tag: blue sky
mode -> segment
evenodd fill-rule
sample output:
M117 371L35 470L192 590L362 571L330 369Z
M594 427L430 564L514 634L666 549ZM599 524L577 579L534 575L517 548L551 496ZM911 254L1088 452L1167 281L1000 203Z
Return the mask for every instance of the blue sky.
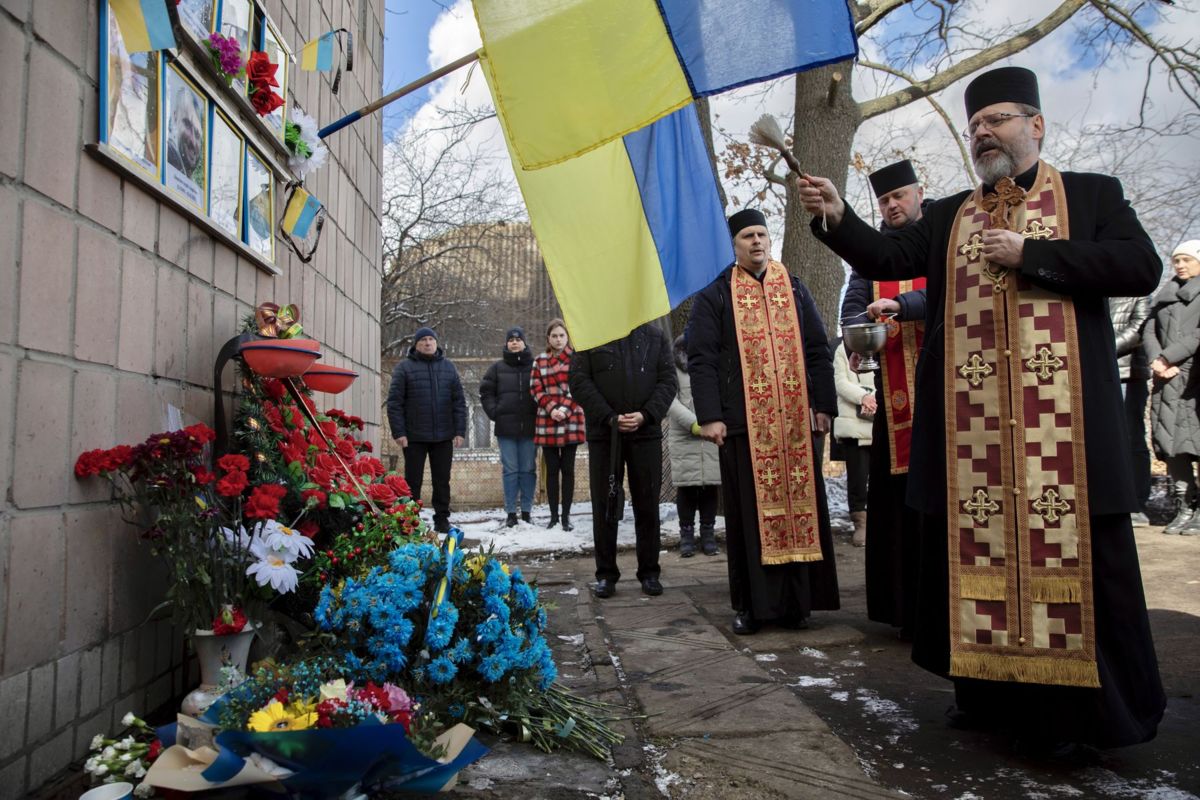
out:
M383 88L385 94L423 75L428 72L429 32L436 18L445 8L435 0L386 0L385 49ZM430 96L427 86L384 110L384 129L387 136L406 121ZM446 0L446 6L450 5L454 0Z

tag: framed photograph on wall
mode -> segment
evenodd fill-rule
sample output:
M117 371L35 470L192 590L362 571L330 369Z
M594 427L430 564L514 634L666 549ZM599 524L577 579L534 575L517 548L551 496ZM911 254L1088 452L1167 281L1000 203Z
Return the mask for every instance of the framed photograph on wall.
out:
M107 30L101 55L100 140L131 161L155 180L159 180L161 115L160 104L160 54L156 52L131 53L126 50L115 16L105 2L101 7L101 23Z
M209 217L232 236L240 240L242 228L242 204L244 149L243 140L225 114L212 108L209 184Z
M274 261L274 177L269 167L251 148L247 147L246 151L245 190L246 245L270 261Z
M262 36L261 47L263 51L267 53L271 63L277 65L276 78L280 85L276 91L285 100L285 104L262 118L270 127L277 132L282 141L284 133L284 121L287 108L288 89L289 57L288 53L281 43L280 38L269 23L264 20L262 26Z
M253 8L250 0L222 0L220 4L220 31L224 36L233 38L238 42L243 54L243 60L249 55L251 40L250 36L251 32ZM245 93L246 85L244 80L234 79L233 85L239 93Z
M207 163L208 143L207 130L208 108L207 98L187 79L175 64L170 64L165 71L164 95L165 101L165 153L163 179L166 186L179 194L191 205L203 213L207 211Z
M179 0L176 6L181 24L192 36L201 41L205 40L214 29L216 0Z

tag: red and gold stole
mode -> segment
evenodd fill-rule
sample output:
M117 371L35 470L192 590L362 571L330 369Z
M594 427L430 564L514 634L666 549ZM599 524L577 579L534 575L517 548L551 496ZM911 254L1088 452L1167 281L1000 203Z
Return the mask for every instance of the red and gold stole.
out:
M743 384L761 544L761 564L768 565L821 560L808 397L803 343L789 275L781 263L770 261L762 283L739 267L732 269L731 286L734 320L743 373Z
M903 321L889 320L888 337L882 352L881 371L891 465L890 470L892 475L907 474L910 460L916 361L924 338L924 320ZM877 282L873 284L874 299L891 298L903 293L926 288L926 278L911 280Z
M1027 194L1006 177L985 197L979 188L963 203L949 240L947 259L945 389L950 573L951 675L992 680L1090 687L1100 686L1096 662L1089 521L1078 337L1071 298L1034 286L1015 271L991 265L982 256L982 230L996 227L1019 232L1026 238L1069 239L1066 197L1059 172L1041 161L1035 183Z

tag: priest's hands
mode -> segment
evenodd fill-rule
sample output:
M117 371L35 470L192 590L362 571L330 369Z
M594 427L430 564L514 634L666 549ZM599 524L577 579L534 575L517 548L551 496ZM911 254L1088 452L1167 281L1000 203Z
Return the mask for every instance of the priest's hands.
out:
M725 423L721 421L715 421L704 424L700 428L700 437L719 446L723 446L725 440L727 429Z
M1023 261L1023 248L1025 240L1022 235L1014 232L1000 229L988 229L982 233L983 255L990 263L1010 269L1019 269Z
M833 183L826 178L804 174L796 179L796 186L803 206L810 214L824 219L829 230L836 228L844 216L845 205Z
M883 298L869 304L866 308L866 314L869 319L873 320L877 320L886 315L896 315L900 313L901 308L897 300L890 298Z

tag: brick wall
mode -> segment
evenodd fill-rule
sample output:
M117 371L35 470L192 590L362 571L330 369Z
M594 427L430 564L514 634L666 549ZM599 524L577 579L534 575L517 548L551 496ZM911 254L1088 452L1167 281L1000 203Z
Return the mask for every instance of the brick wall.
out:
M211 365L217 349L259 301L298 302L306 331L324 343L325 362L356 368L362 376L335 404L370 421L369 433L378 444L381 124L378 115L330 137L331 163L308 179L308 187L330 207L320 250L311 264L301 264L280 241L276 245L279 274L275 276L208 234L205 228L85 152L84 145L97 139L98 81L98 0L0 0L0 489L0 800L32 792L83 756L94 733L110 730L126 711L147 712L192 686L181 666L182 636L165 623L143 622L162 594L163 575L113 509L99 482L77 483L70 468L80 450L136 441L163 427L168 403L199 420L211 422ZM355 65L336 97L328 91L329 75L293 71L292 96L321 122L331 120L379 95L381 89L383 0L300 3L266 0L265 9L292 50L323 31L345 26L355 33Z

